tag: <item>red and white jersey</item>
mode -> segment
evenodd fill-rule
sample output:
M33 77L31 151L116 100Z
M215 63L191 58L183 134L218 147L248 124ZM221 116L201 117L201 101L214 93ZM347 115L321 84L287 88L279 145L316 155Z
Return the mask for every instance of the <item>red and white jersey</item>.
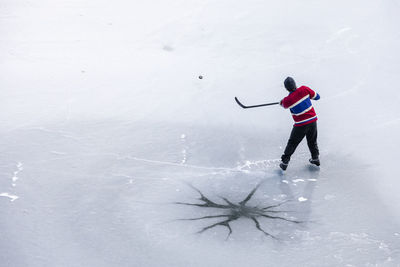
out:
M300 126L308 124L313 122L317 120L317 116L310 99L316 100L320 100L320 95L308 87L304 86L301 86L294 91L289 93L289 95L283 99L282 98L281 104L285 109L289 108L293 118L295 122L294 126Z

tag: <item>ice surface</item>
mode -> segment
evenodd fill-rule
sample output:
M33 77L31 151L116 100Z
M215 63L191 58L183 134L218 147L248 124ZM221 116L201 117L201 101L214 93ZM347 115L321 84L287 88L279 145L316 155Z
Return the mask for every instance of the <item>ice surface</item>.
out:
M397 110L399 99L397 80L400 65L399 4L395 1L299 1L289 0L277 2L185 0L161 1L3 0L0 11L1 54L0 127L0 210L0 258L1 266L323 266L400 266L399 207L397 153L399 147L400 119ZM278 101L286 94L281 81L288 75L319 92L322 100L314 103L319 119L320 168L308 164L309 153L304 143L299 146L286 172L282 173L277 166L292 125L289 113L277 106L243 110L232 99L237 95L246 105ZM218 207L202 206L202 195ZM261 215L261 209L272 206L267 217ZM238 205L252 192L244 207ZM236 220L217 225L230 216Z

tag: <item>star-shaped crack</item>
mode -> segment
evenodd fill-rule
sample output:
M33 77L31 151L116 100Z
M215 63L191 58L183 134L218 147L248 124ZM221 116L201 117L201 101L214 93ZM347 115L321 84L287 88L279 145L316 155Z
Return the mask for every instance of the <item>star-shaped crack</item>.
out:
M294 220L280 216L279 213L288 212L286 211L274 210L277 208L288 202L288 200L278 204L263 207L247 205L261 184L260 182L244 199L236 204L227 199L228 198L221 197L225 204L220 204L215 202L206 197L201 191L192 185L188 185L199 193L201 203L194 203L176 202L174 204L194 206L205 208L215 208L224 210L224 214L204 216L196 218L180 219L189 221L218 218L224 218L223 220L205 227L197 233L202 233L217 226L221 226L226 227L229 231L227 238L233 233L230 223L241 218L247 218L253 221L257 229L266 235L274 239L278 239L275 236L269 233L262 228L259 221L260 218L264 218L283 221L297 224L302 223L302 221Z

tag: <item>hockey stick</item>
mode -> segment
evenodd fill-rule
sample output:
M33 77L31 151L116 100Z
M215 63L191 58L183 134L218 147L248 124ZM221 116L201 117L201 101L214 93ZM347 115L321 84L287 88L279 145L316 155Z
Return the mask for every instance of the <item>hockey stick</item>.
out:
M239 106L245 109L248 108L252 108L266 106L279 104L279 102L268 103L264 104L257 105L247 106L243 105L237 98L236 96L235 99L235 100Z

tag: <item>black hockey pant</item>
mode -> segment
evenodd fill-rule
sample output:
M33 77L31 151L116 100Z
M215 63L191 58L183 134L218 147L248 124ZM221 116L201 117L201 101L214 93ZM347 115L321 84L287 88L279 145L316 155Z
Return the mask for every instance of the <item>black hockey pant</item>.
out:
M294 153L298 145L302 140L306 136L308 146L311 153L312 158L315 159L319 157L319 151L317 143L317 122L315 122L301 126L293 126L289 140L285 149L284 153L281 158L283 163L288 163L292 154Z

